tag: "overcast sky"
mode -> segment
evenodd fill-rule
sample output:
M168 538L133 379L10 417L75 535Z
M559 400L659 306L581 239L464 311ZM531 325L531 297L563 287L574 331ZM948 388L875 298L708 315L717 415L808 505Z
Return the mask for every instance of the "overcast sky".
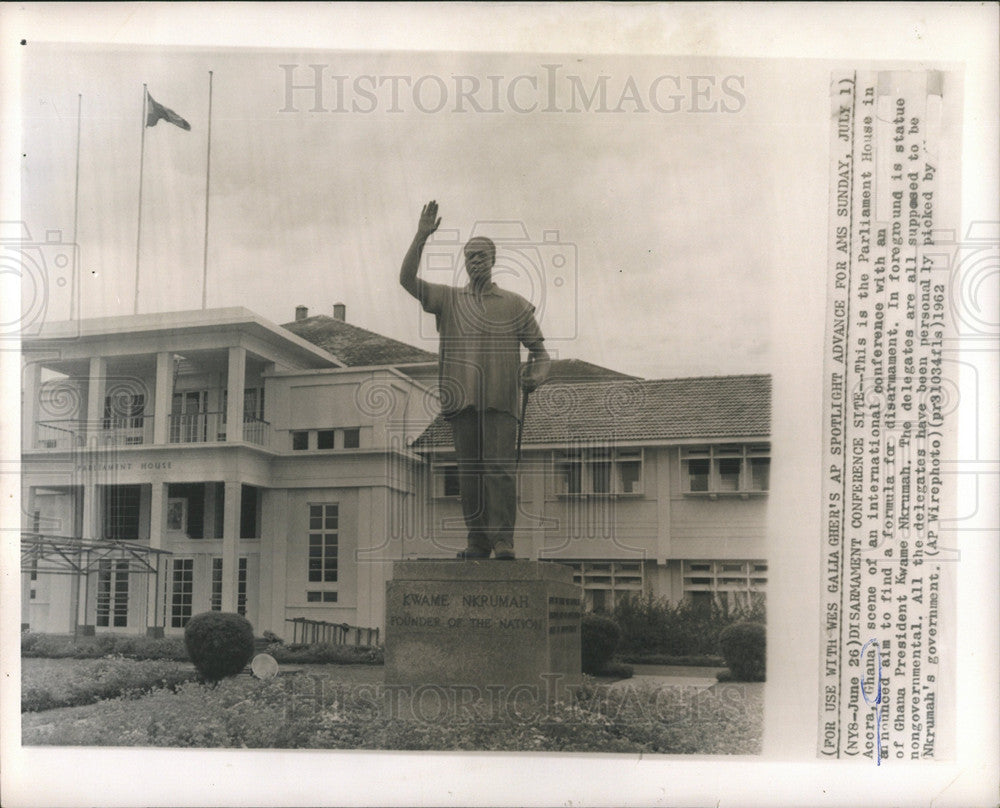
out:
M427 279L463 283L464 274L447 271L474 227L500 244L495 280L534 301L551 351L650 378L770 371L770 303L776 276L824 262L827 70L762 61L625 56L308 52L50 46L36 43L25 61L23 217L36 241L58 228L69 241L73 228L77 98L82 94L78 227L83 316L132 314L135 283L142 85L145 81L153 98L191 122L189 133L164 121L146 130L139 296L140 313L201 308L209 71L214 70L207 307L242 305L279 324L291 320L297 303L327 315L341 301L352 323L434 351L434 323L397 284L397 273L424 201L437 199L443 222ZM311 88L317 72L309 65L321 65L322 98Z

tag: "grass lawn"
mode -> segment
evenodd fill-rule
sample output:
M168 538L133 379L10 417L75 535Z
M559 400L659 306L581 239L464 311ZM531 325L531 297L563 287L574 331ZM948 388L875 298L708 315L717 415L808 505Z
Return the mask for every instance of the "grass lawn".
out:
M762 729L763 685L728 683L705 689L644 683L639 676L624 688L610 688L589 677L574 703L545 704L462 702L401 719L385 699L382 667L365 665L282 665L288 673L266 682L244 675L228 679L214 687L193 681L153 690L137 698L107 698L96 703L22 714L22 738L25 745L69 745L176 747L213 747L597 752L691 754L759 754ZM26 676L61 667L50 663L67 663L66 671L95 660L24 660Z

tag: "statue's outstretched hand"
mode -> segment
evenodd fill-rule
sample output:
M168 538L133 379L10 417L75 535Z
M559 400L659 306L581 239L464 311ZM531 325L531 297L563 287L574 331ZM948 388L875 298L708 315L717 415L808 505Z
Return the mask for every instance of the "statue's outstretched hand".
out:
M441 220L438 216L438 206L436 201L432 200L423 207L418 225L418 235L424 238L428 237L435 232L439 225Z

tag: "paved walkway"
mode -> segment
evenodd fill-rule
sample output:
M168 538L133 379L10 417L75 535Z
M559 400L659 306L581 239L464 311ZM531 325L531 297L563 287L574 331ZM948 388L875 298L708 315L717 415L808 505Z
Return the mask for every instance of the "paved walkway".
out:
M634 677L613 682L610 687L616 689L632 687L638 689L656 689L667 686L706 689L717 684L716 674L725 668L681 666L633 665Z

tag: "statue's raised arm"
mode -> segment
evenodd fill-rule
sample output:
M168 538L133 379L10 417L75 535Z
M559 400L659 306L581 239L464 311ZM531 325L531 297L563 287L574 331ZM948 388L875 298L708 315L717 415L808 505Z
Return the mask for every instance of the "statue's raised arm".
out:
M417 276L422 251L427 238L436 231L442 219L438 216L438 208L436 200L432 200L423 207L418 224L417 232L404 258L400 272L400 284L413 296L419 299L419 283Z

